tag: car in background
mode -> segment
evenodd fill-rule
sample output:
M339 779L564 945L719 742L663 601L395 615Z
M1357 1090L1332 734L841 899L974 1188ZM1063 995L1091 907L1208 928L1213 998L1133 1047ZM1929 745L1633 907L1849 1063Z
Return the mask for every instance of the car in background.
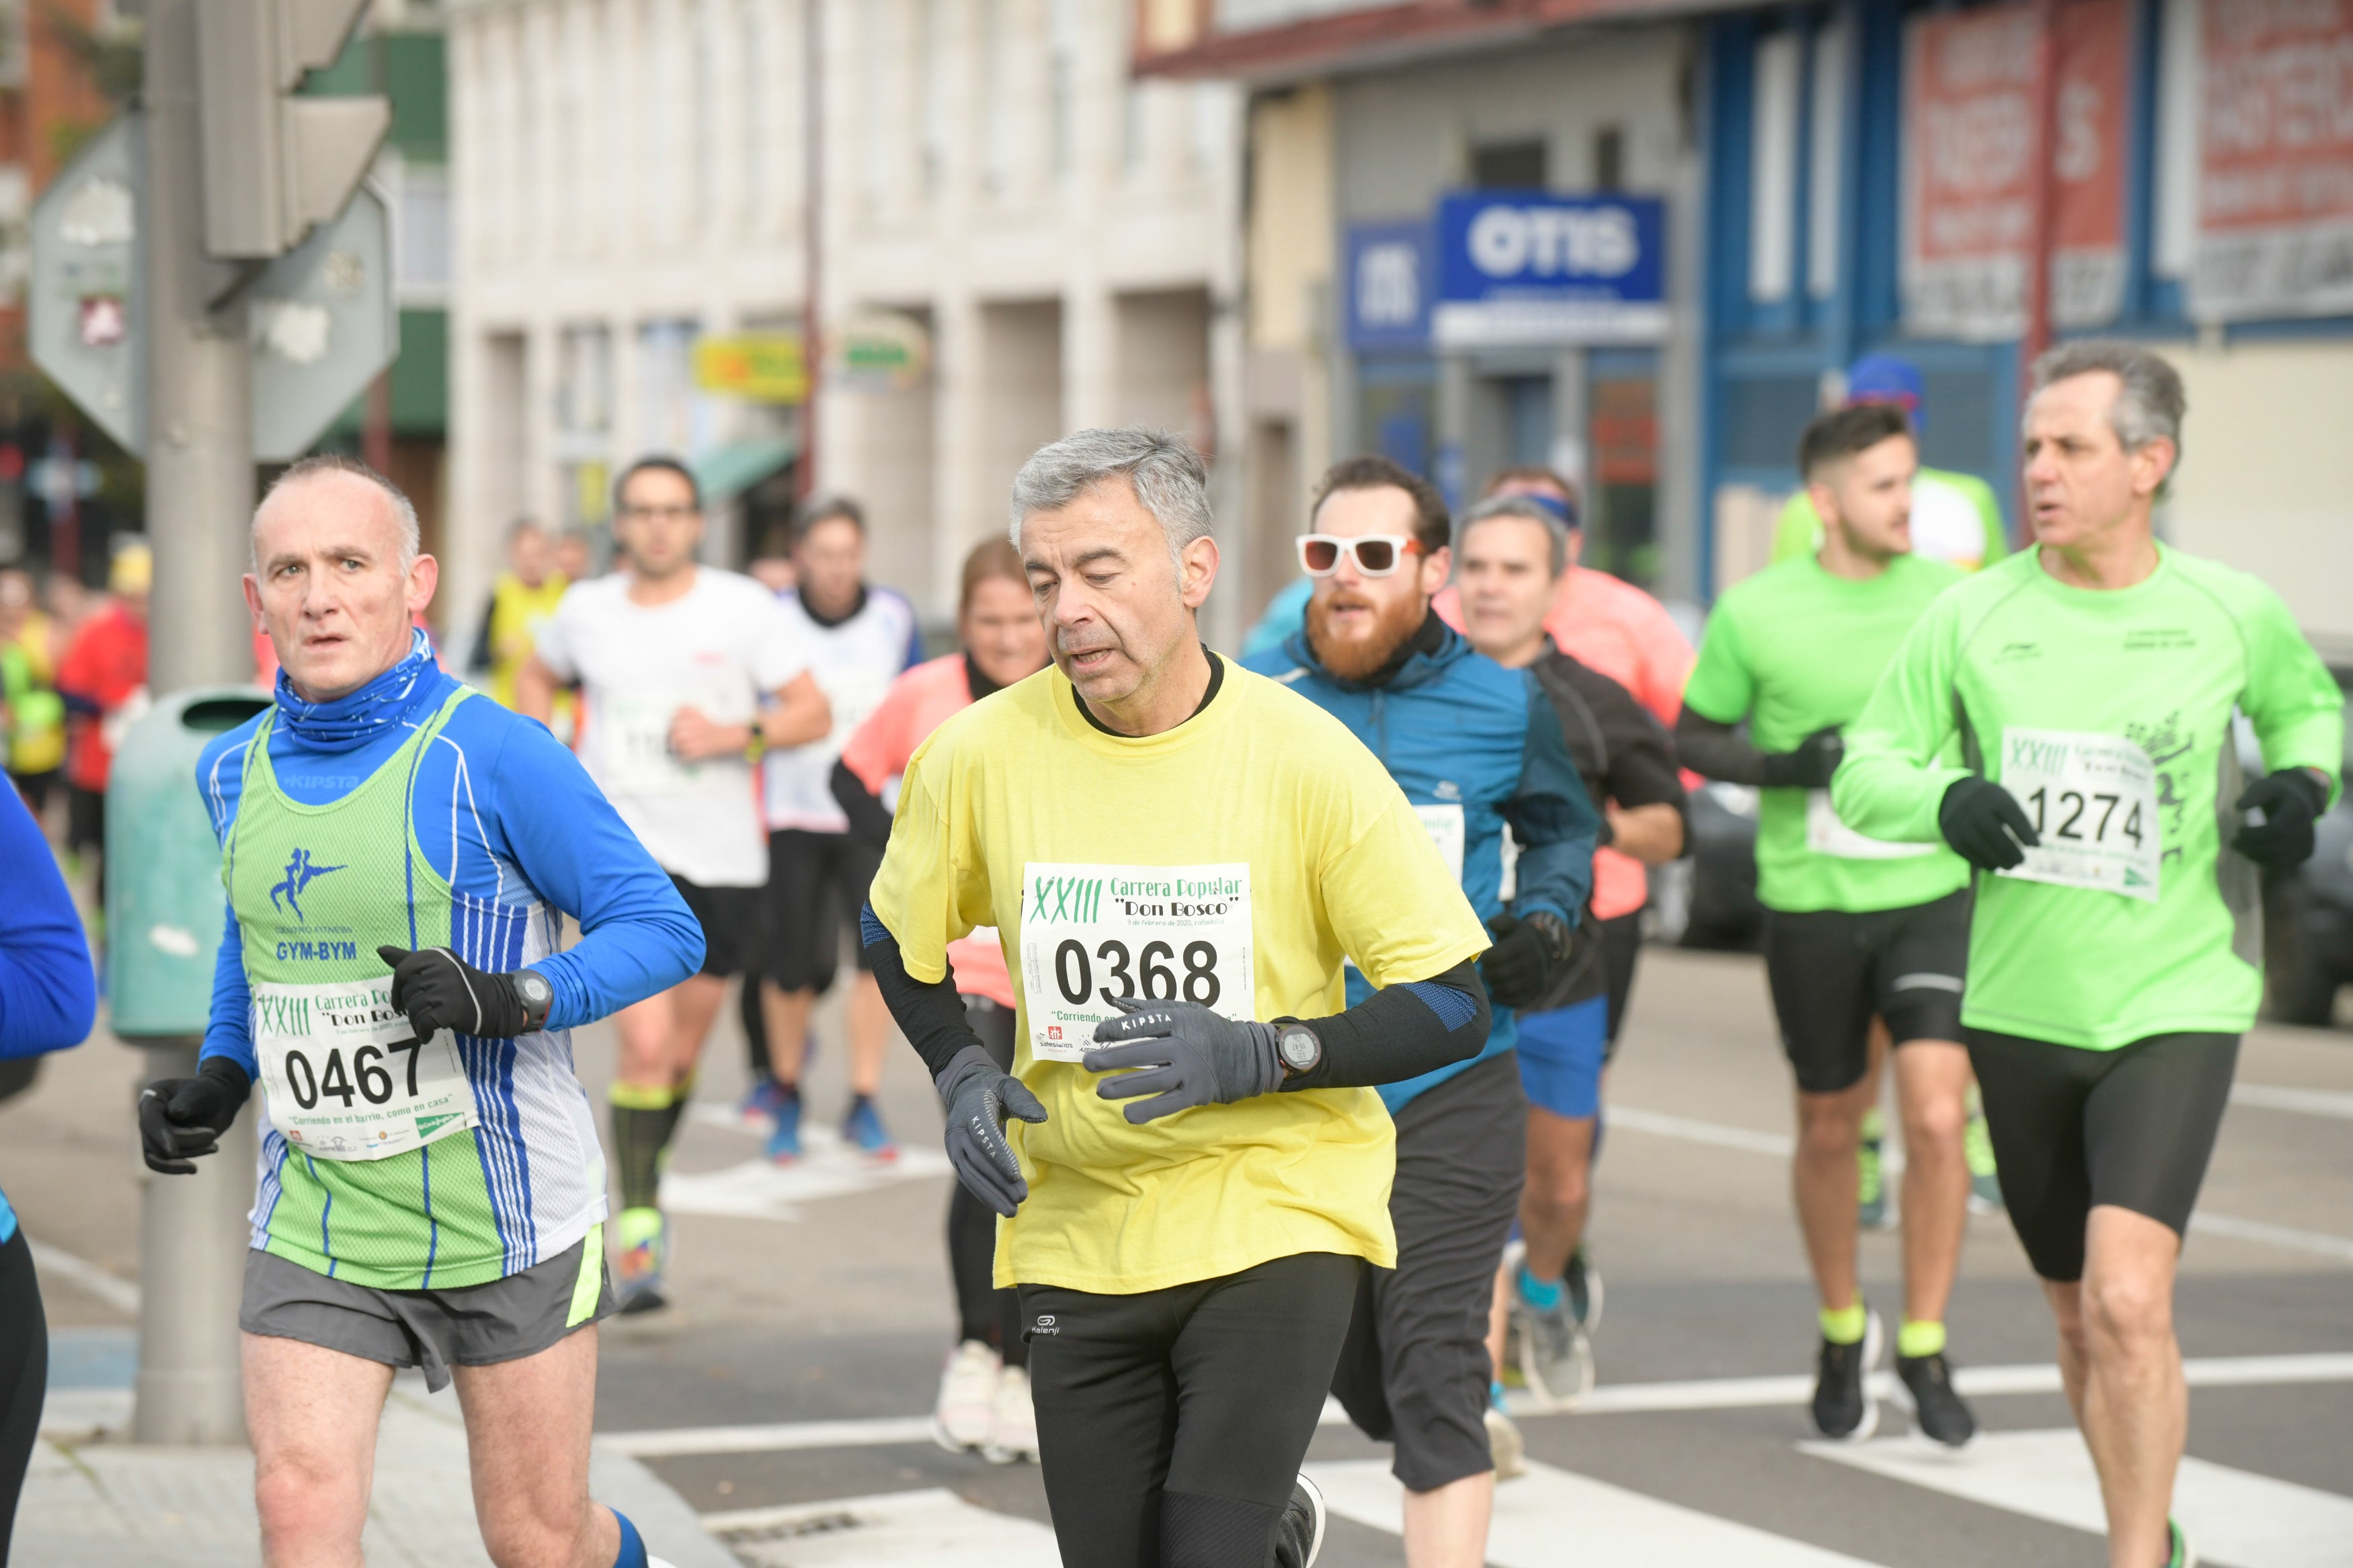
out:
M2353 799L2341 795L2337 803L2316 825L2316 852L2302 867L2265 876L2265 1014L2276 1022L2322 1027L2333 1022L2338 989L2353 981ZM2348 721L2353 721L2353 661L2331 669L2347 698ZM2353 771L2353 740L2348 740L2346 763Z

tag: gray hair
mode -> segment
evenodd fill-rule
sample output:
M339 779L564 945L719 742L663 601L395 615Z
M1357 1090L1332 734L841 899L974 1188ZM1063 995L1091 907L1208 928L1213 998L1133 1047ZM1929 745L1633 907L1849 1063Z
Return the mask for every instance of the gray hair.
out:
M1551 575L1556 579L1568 568L1568 527L1558 516L1525 497L1512 494L1480 502L1455 521L1454 542L1458 561L1471 528L1482 521L1506 517L1534 521L1542 526L1549 542Z
M1039 448L1021 468L1012 484L1008 536L1017 548L1028 515L1064 508L1083 493L1117 477L1127 479L1140 505L1161 524L1172 559L1180 561L1183 547L1212 533L1213 521L1205 466L1199 455L1180 437L1168 432L1137 427L1110 427L1082 430Z
M2179 455L2187 400L2179 373L2165 358L2140 345L2108 340L2084 340L2060 344L2036 358L2031 368L2031 395L2063 379L2103 372L2116 375L2121 384L2110 412L2110 425L2126 450L2136 450L2160 437L2170 440Z
M339 454L328 453L303 458L285 469L268 488L257 507L249 531L249 555L257 577L259 574L258 552L258 527L262 508L280 490L301 481L325 473L349 474L373 485L388 499L400 536L398 566L404 576L421 552L421 532L417 514L410 499L393 482L358 460Z

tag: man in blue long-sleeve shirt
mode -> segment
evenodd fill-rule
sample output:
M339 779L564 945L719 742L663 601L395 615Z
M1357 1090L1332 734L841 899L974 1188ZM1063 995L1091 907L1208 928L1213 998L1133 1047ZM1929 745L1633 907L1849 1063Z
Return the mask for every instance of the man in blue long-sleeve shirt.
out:
M1481 963L1494 1008L1487 1044L1477 1056L1379 1090L1397 1124L1397 1169L1389 1204L1399 1246L1397 1269L1366 1269L1333 1390L1361 1429L1396 1444L1395 1472L1407 1489L1404 1536L1409 1568L1482 1563L1495 1471L1486 1416L1493 1373L1484 1346L1492 1287L1524 1183L1526 1105L1514 1057L1514 1006L1537 1000L1566 964L1589 887L1599 819L1570 754L1553 703L1527 671L1507 669L1475 651L1430 608L1451 567L1450 515L1435 488L1386 458L1353 458L1325 474L1300 556L1314 584L1303 632L1244 661L1337 716L1388 768L1497 941ZM1507 911L1505 827L1520 848ZM1353 969L1346 977L1352 1005L1371 991Z
M8 896L0 901L0 1059L21 1058L76 1046L90 1034L96 1006L91 955L70 895L36 822L14 790L0 789L0 869L5 869ZM37 1434L46 1388L47 1341L45 1319L30 1250L5 1194L0 1192L0 1568L7 1563L16 1507Z
M588 1500L586 1479L597 1322L614 1305L604 1258L605 1169L587 1099L572 1069L568 1030L679 983L702 962L702 934L675 889L573 758L545 731L443 676L409 620L430 601L438 567L418 551L415 512L396 487L347 459L313 458L288 470L256 512L247 597L282 665L272 709L205 749L197 777L220 840L230 903L198 1077L150 1085L140 1107L148 1164L173 1174L211 1151L259 1079L267 1094L241 1319L246 1400L266 1562L358 1562L376 1429L394 1367L422 1366L431 1387L459 1380L484 1540L495 1563L644 1568L646 1549L628 1520ZM565 913L580 921L582 941L556 951Z

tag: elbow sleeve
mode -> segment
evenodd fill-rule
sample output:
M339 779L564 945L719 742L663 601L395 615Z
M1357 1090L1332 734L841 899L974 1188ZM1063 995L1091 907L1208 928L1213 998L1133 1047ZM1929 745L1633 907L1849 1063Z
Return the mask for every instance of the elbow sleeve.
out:
M1385 988L1342 1014L1309 1021L1324 1045L1324 1059L1314 1071L1286 1083L1285 1089L1366 1087L1403 1081L1474 1057L1486 1046L1493 1013L1474 961L1466 960L1440 974Z
M879 988L894 1020L936 1080L961 1049L982 1045L968 1023L963 1000L955 987L952 966L938 982L922 982L908 973L898 941L876 916L870 902L860 910L860 939Z

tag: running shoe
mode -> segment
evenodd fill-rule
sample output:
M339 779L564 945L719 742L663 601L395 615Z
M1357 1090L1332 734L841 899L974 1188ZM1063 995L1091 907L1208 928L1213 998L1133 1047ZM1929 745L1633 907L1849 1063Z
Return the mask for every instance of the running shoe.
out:
M764 1076L747 1091L739 1107L740 1115L744 1121L756 1126L773 1121L788 1098L797 1097L774 1078Z
M1572 1254L1566 1269L1564 1279L1573 1315L1580 1328L1589 1336L1597 1331L1602 1316L1605 1297L1602 1278L1588 1258L1581 1242Z
M1881 1115L1875 1110L1866 1116L1858 1152L1858 1225L1864 1230L1886 1230L1893 1223L1885 1187L1883 1157L1883 1130Z
M981 1341L965 1340L949 1352L940 1381L933 1430L934 1442L946 1450L959 1452L980 1447L990 1440L994 1428L996 1402L1000 1384L1000 1361L997 1352Z
M1273 1559L1274 1568L1311 1568L1317 1560L1326 1530L1327 1513L1324 1499L1318 1487L1303 1473L1295 1479L1293 1492L1276 1527Z
M1823 1339L1819 1354L1818 1384L1811 1404L1812 1421L1822 1436L1835 1440L1861 1442L1874 1435L1878 1417L1877 1405L1869 1390L1869 1374L1878 1360L1883 1347L1883 1329L1876 1313L1867 1313L1864 1338L1859 1342L1841 1345Z
M1896 1356L1895 1368L1914 1415L1915 1428L1923 1436L1950 1449L1967 1447L1978 1431L1975 1416L1952 1386L1950 1368L1942 1352L1919 1357Z
M855 1098L843 1123L841 1133L843 1140L869 1158L880 1161L896 1160L899 1149L889 1133L870 1097L860 1094Z
M1589 1337L1575 1317L1569 1292L1565 1289L1550 1308L1537 1308L1524 1297L1518 1282L1521 1270L1514 1268L1509 1305L1512 1336L1517 1347L1517 1359L1527 1387L1550 1411L1574 1410L1590 1394L1596 1379Z
M1994 1152L1981 1105L1973 1090L1970 1098L1965 1132L1965 1156L1971 1181L1969 1209L1972 1214L1986 1215L2000 1212L2003 1203Z
M995 1393L992 1434L981 1452L987 1463L1002 1465L1026 1460L1035 1463L1038 1458L1038 1434L1030 1384L1025 1367L1004 1367Z
M803 1102L797 1090L782 1090L781 1097L773 1113L774 1124L765 1146L766 1158L775 1164L790 1164L797 1162L801 1155L800 1124Z
M626 1315L653 1311L667 1305L664 1279L670 1251L667 1218L652 1207L623 1209L616 1224L619 1247L617 1311Z
M1503 1391L1497 1387L1484 1414L1484 1423L1490 1444L1491 1458L1498 1482L1524 1477L1527 1469L1523 1435L1502 1405Z
M2200 1560L2176 1521L2168 1519L2169 1553L2164 1568L2199 1568Z

